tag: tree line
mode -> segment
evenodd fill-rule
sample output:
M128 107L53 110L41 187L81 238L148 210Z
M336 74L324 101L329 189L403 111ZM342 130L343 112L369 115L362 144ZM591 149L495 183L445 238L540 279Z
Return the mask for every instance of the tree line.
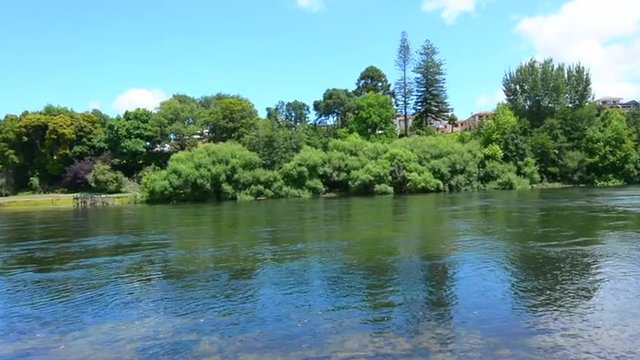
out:
M414 54L406 33L402 33L396 58L397 80L393 87L379 67L371 66L364 69L355 82L354 89L328 88L319 100L310 105L300 101L279 102L266 109L266 118L261 119L251 101L238 95L219 94L197 98L177 93L154 110L137 109L112 118L97 110L80 113L64 107L47 105L39 111L6 116L0 123L0 195L22 192L138 192L150 201L159 202L318 196L330 193L379 194L519 188L546 182L599 185L637 183L640 179L638 144L640 137L640 113L599 108L594 104L589 71L580 65L557 64L552 60L531 60L506 73L502 81L506 102L499 105L491 117L469 132L436 135L430 126L433 122L453 119L447 96L445 65L436 46L427 39ZM412 128L396 129L395 115L414 118Z

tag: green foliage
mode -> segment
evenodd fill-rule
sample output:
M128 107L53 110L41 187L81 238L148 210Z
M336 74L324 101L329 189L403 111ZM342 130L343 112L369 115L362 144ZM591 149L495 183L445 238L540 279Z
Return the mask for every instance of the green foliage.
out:
M638 171L638 156L634 142L634 134L627 124L624 115L618 110L605 110L596 123L587 130L584 147L587 171L591 176L593 184L612 184L632 182L636 179Z
M278 102L274 107L269 107L266 109L267 113L267 119L274 122L292 127L296 127L305 125L308 123L309 107L306 103L297 100L285 103L282 101Z
M541 62L532 59L522 64L514 71L507 72L503 79L503 89L507 101L511 106L517 116L528 119L535 128L541 126L546 119L554 116L565 107L578 108L585 106L592 98L590 74L582 65L575 65L555 64L552 59L547 59Z
M211 108L206 111L206 116L198 123L201 128L206 128L208 132L208 137L215 142L222 142L231 140L236 141L240 141L246 136L254 132L258 125L258 117L257 112L253 104L248 100L238 96L233 96L220 94L212 101Z
M28 187L30 191L37 194L42 193L42 189L40 184L40 180L38 175L36 171L36 174L30 177L28 183Z
M483 146L487 147L492 145L496 145L503 149L507 137L514 129L517 123L516 117L507 104L500 104L492 115L487 120L482 123L480 130L481 141Z
M313 107L319 121L323 123L332 123L340 127L347 127L350 118L354 110L354 95L349 90L332 88L325 91L322 100L318 100L314 102Z
M530 182L517 174L517 169L515 165L494 160L486 161L482 170L482 181L488 189L509 190L521 189L529 186Z
M506 74L503 83L508 104L500 104L492 115L473 130L444 134L436 133L429 123L433 120L457 122L447 103L444 65L435 46L428 41L421 47L414 65L407 35L403 32L396 62L400 74L395 91L397 112L406 116L412 105L417 115L411 137L397 138L392 92L385 75L376 67L369 67L361 73L353 92L343 89L328 89L313 107L319 121L308 123L309 106L299 101L281 102L267 109L267 120L260 120L251 101L236 95L218 94L197 99L184 95L175 95L161 104L156 112L138 108L113 118L97 110L79 113L68 108L48 105L40 111L6 116L0 123L0 195L28 190L32 192L92 189L101 192L138 192L150 202L163 202L322 196L329 193L380 195L487 189L518 189L542 182L602 185L640 183L640 156L637 149L640 136L640 113L600 109L591 103L590 74L582 67L533 60ZM415 84L408 76L409 70L415 73Z
M108 121L106 125L107 135L107 142L109 150L113 159L112 164L116 170L122 171L125 175L130 177L141 171L143 168L155 163L163 161L152 151L157 144L154 140L154 130L151 125L153 116L153 113L145 109L136 109L138 110L128 111L121 117Z
M443 191L456 191L473 190L481 188L479 181L479 175L481 162L483 158L481 148L478 142L474 141L464 144L455 141L455 138L443 136L425 137L412 137L398 140L396 143L407 150L412 151L417 155L419 164L423 166L438 180L443 183Z
M112 170L110 165L103 163L97 163L91 172L88 176L88 181L92 189L97 192L112 194L122 192L124 186L126 182L125 176L120 172Z
M396 83L394 92L396 105L399 113L404 117L404 127L403 132L405 136L409 136L408 119L413 103L412 102L414 90L412 79L410 78L409 74L413 65L413 61L410 43L409 42L407 33L403 31L402 33L395 63L396 68L400 73L399 78Z
M89 113L74 113L67 109L48 106L45 111L32 113L26 112L18 116L8 116L0 124L0 165L12 174L17 191L29 187L29 180L33 173L38 173L40 184L45 189L59 182L67 166L77 159L100 154L106 150L105 133L98 120L95 116Z
M287 163L281 168L280 173L286 185L295 190L298 195L305 197L321 195L325 193L325 189L320 177L325 173L325 166L327 159L327 155L322 151L308 147L304 147L301 152L295 155L291 161Z
M151 126L155 136L154 143L161 145L164 144L170 144L174 150L179 151L185 150L196 146L196 140L192 137L199 132L198 124L204 116L204 112L195 99L185 95L178 94L161 103L157 111L153 116L151 120Z
M251 189L248 179L266 179L264 174L246 175L259 168L261 161L257 154L253 153L237 143L224 143L220 144L206 144L191 150L176 153L171 157L166 170L152 171L142 178L142 190L149 201L154 202L195 201L237 199L242 194L258 193L259 188Z
M374 66L369 66L360 74L357 80L355 90L353 91L354 95L358 97L363 96L369 93L379 94L393 97L393 93L391 90L391 86L388 81L386 75L378 68Z
M444 65L444 61L439 58L439 51L435 45L427 39L417 53L417 62L413 71L416 75L414 83L415 85L415 98L414 103L415 119L414 123L418 126L427 127L427 125L436 120L447 120L450 109L448 102Z
M304 132L281 123L269 120L261 120L258 124L256 130L243 138L242 143L250 150L258 154L262 161L262 166L268 169L277 169L290 160L302 149L305 144L306 138Z
M393 121L395 115L395 111L390 97L386 95L370 92L360 97L355 100L355 111L351 126L354 132L366 139L385 139L396 137L396 127Z

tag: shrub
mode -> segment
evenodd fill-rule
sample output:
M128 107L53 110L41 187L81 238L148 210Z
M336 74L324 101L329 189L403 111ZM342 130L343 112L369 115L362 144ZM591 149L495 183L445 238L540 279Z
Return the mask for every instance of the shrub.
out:
M170 159L166 170L152 171L143 176L142 189L148 200L152 202L221 200L245 198L250 196L259 197L275 194L273 187L282 186L278 176L273 172L265 170L256 171L260 168L261 161L257 154L253 153L237 143L222 143L218 144L206 144L194 149L174 154Z
M28 181L28 187L31 192L38 194L38 193L42 193L42 189L40 185L40 180L38 175L36 172L36 174L30 177Z
M110 165L103 163L97 163L93 168L87 179L88 179L89 184L94 191L112 194L121 192L125 184L126 178L121 172L112 170Z
M302 194L319 195L323 194L325 190L324 186L320 178L325 173L326 154L322 151L305 146L301 152L294 156L292 160L283 166L280 172L285 184L292 189L296 190Z
M90 187L88 178L94 168L96 161L94 158L86 158L82 160L77 160L66 168L63 176L62 183L65 188L72 191L77 191L84 190Z

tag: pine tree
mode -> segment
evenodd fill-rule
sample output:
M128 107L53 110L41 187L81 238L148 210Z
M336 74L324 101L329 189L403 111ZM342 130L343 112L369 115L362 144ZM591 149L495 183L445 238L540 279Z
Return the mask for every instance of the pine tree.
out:
M409 132L408 123L409 109L411 108L413 95L413 85L408 73L409 73L412 65L412 56L410 44L408 38L407 33L403 31L401 35L400 43L395 64L400 73L400 77L395 86L395 95L397 110L403 115L404 121L404 135L407 136Z
M414 108L416 116L414 125L427 127L432 122L438 120L446 121L450 112L447 95L444 62L438 58L439 51L435 45L427 39L417 54L418 59L415 67L413 71L416 75L415 80L415 95Z

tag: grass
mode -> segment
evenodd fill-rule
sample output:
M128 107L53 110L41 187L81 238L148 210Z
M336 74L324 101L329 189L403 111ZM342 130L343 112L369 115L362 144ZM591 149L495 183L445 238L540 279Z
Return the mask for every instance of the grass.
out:
M43 207L73 207L73 194L20 194L14 196L4 197L0 197L0 208L20 208ZM131 204L135 198L135 194L125 193L121 194L107 195L110 197L114 198L114 203L117 205Z

